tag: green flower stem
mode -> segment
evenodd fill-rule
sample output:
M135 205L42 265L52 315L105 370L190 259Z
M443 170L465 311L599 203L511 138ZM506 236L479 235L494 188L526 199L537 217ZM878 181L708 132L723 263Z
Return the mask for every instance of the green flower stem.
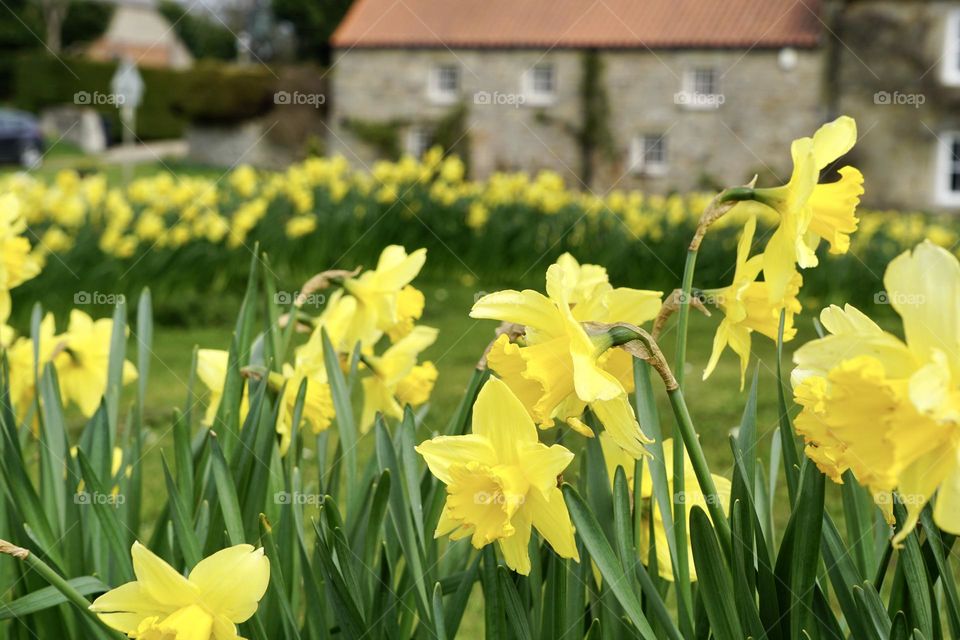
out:
M692 594L690 590L689 556L686 550L688 546L688 519L686 506L683 500L678 499L678 493L683 492L685 485L685 464L684 445L687 438L683 436L678 420L674 428L674 441L672 467L673 485L672 507L673 511L674 536L676 543L676 576L678 587L678 596L686 599L685 605L689 607L687 611L692 611ZM687 253L682 283L682 298L680 302L678 321L678 334L675 358L674 375L678 385L678 391L683 386L686 357L686 347L690 307L690 299L698 249L690 248ZM679 585L685 585L682 590ZM685 591L681 597L681 591Z
M52 586L62 593L66 599L78 607L82 613L99 627L108 631L109 635L114 638L120 639L124 637L101 621L99 617L90 609L91 603L75 589L68 582L41 559L27 549L12 544L4 540L0 540L0 553L4 553L24 562L28 568L34 571L38 574Z
M678 430L689 455L698 482L707 504L708 509L722 546L725 550L730 551L731 533L728 521L723 509L720 498L686 404L681 388L667 391L676 420ZM683 505L674 505L675 509ZM675 451L679 448L675 445Z

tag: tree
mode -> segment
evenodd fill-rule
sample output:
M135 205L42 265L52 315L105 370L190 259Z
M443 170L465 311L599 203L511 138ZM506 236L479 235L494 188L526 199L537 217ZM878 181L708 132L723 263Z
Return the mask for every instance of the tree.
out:
M273 5L275 14L278 19L287 21L293 25L297 39L297 53L300 58L316 60L324 64L329 64L331 55L330 38L354 0L275 0Z
M165 0L160 3L159 10L173 26L174 30L194 57L198 59L207 58L226 60L232 60L236 55L236 39L232 32L222 24L205 16L191 14L188 9L172 0Z
M72 0L36 0L40 8L43 20L45 32L45 43L47 47L52 53L56 54L60 53L62 46L62 29Z

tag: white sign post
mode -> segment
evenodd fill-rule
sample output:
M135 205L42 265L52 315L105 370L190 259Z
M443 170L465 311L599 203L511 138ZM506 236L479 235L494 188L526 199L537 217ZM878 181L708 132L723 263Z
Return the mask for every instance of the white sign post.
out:
M120 117L123 130L122 135L123 145L128 147L133 145L136 123L136 111L143 97L144 85L142 78L134 62L128 58L124 58L120 63L111 81L111 91L115 102L120 112ZM125 182L129 182L131 175L131 167L129 163L124 163L123 170Z

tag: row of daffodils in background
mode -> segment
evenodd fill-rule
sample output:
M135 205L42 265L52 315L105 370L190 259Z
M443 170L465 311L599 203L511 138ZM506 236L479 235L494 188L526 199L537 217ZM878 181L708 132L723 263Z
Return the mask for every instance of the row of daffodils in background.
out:
M682 251L712 195L704 193L658 195L618 189L602 195L572 189L556 174L497 173L482 181L467 181L460 159L431 151L419 161L409 157L375 164L370 172L352 167L343 157L311 158L282 172L257 171L247 166L201 175L175 175L165 172L135 179L126 186L111 183L104 174L63 171L48 182L21 173L0 176L0 191L16 198L29 229L35 259L54 263L55 270L37 291L62 286L60 275L109 270L108 276L131 297L145 284L155 288L168 282L184 295L190 290L230 289L226 274L235 274L234 286L240 287L249 252L257 244L294 278L306 276L304 264L335 264L348 248L350 263L369 263L384 245L427 246L432 252L431 265L483 276L523 273L531 255L546 255L551 260L567 251L582 256L601 253L611 275L632 285L667 289L682 269ZM955 247L959 236L950 221L914 212L862 212L862 225L850 248L857 259L838 260L834 277L815 275L805 285L811 296L820 297L842 290L867 297L878 292L863 292L857 285L864 272L879 272L894 255L926 238L944 247ZM745 215L724 216L713 228L714 240L706 247L701 272L721 279L723 256L733 248ZM758 236L765 236L780 221L772 207L757 208ZM800 261L809 261L808 252L783 246ZM221 278L199 279L207 269L216 270ZM642 270L645 282L633 281Z

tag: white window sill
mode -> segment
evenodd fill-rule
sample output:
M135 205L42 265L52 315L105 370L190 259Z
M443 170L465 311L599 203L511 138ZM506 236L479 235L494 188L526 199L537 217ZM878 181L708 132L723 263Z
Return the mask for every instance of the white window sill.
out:
M934 199L934 203L939 206L946 207L960 207L960 192L955 192L939 190L935 194Z
M960 69L953 69L945 67L944 68L941 74L941 81L943 85L953 87L960 87Z
M663 177L667 175L668 171L668 165L639 165L641 166L636 166L631 169L631 173L634 175L644 177Z
M427 97L430 103L438 105L451 105L457 103L460 97L457 93L440 93L430 92Z
M524 94L524 105L531 107L544 107L553 106L556 102L556 96L553 94Z

